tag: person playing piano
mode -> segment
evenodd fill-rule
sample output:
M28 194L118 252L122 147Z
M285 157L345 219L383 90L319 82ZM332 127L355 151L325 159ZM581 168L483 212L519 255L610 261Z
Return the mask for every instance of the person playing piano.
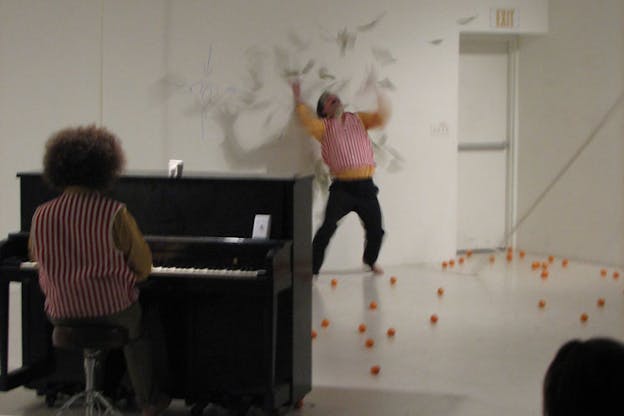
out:
M372 179L375 169L373 146L366 130L384 126L389 116L389 105L378 92L378 109L374 112L345 112L341 100L337 95L327 91L322 94L318 101L315 115L311 108L301 101L301 90L299 80L291 83L295 104L295 110L301 123L311 136L320 142L322 158L329 168L332 179L323 223L313 237L313 274L317 275L322 265L329 242L337 228L338 221L352 211L356 211L362 222L366 233L363 261L375 274L382 274L383 270L376 264L384 234L380 204L377 197L378 189Z
M123 170L125 158L118 138L106 129L91 125L64 129L54 134L47 142L43 163L45 180L53 187L62 192L58 197L39 206L34 213L29 238L30 257L39 265L39 283L45 296L45 312L54 325L85 323L104 323L127 328L130 340L124 350L128 373L144 416L159 415L172 401L161 389L166 374L165 361L156 356L156 349L164 344L153 339L155 332L146 321L138 300L139 292L135 284L146 279L151 270L152 254L133 217L123 203L108 198L103 194L113 183Z

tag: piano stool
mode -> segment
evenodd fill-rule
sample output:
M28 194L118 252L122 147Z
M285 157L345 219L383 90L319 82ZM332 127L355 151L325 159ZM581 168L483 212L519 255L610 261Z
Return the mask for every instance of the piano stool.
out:
M128 343L128 331L122 327L98 325L83 325L72 326L55 326L52 333L52 343L56 348L83 350L85 378L85 389L67 400L55 415L60 416L74 404L83 398L86 416L93 416L101 414L123 416L95 387L96 369L100 363L98 359L104 351L114 349L121 348Z

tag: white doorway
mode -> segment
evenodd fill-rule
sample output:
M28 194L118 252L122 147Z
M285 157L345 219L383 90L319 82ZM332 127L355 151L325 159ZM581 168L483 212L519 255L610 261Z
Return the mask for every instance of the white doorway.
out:
M507 239L515 217L515 176L514 172L516 76L517 44L515 39L487 36L462 35L460 39L458 133L458 251L471 250L492 250L513 243Z

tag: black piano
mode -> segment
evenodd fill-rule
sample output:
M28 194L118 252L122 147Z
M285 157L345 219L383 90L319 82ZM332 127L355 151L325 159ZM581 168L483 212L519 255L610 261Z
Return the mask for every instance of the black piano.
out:
M199 414L207 404L227 398L257 405L269 413L297 405L311 389L311 223L312 177L278 177L193 175L177 178L148 172L127 174L118 180L110 196L125 203L137 222L152 250L154 271L141 289L141 303L151 310L156 310L162 324L169 356L170 388L172 397L186 400L193 414ZM43 311L43 296L38 286L37 271L28 265L27 241L31 218L37 205L58 195L47 187L39 173L20 173L21 229L0 242L0 392L23 385L45 395L49 405L63 387L82 380L81 356L57 350L51 344L51 327ZM21 282L23 367L8 371L9 282ZM257 214L270 215L270 231L267 238L250 238Z

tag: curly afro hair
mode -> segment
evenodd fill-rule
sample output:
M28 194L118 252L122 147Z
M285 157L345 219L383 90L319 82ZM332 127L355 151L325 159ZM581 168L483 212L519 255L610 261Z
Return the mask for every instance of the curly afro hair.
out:
M88 126L70 127L59 131L51 136L46 143L46 149L43 161L44 169L43 178L55 189L62 190L69 186L80 186L99 191L103 191L109 189L121 173L125 165L125 159L119 139L104 127Z

